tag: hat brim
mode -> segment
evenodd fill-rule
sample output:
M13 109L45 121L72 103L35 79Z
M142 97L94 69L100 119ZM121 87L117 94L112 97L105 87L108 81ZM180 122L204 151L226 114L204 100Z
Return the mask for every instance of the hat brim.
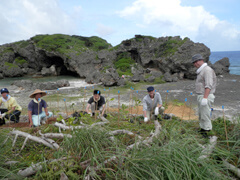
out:
M33 98L34 98L36 94L42 94L42 97L47 95L47 93L43 91L38 91L40 92L35 92L33 93L28 97Z

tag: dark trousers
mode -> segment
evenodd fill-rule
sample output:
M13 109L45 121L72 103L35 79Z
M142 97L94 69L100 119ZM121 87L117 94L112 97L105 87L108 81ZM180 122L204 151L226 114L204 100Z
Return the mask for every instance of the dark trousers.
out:
M21 111L16 110L12 112L13 113L8 114L3 118L0 119L0 125L6 124L5 123L5 119L7 119L15 122L16 123L20 122L19 121L19 117L21 113ZM0 109L1 113L2 114L8 111L7 109Z

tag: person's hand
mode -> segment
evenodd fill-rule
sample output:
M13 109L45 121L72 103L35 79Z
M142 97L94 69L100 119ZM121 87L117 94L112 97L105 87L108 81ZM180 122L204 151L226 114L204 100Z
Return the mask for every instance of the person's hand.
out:
M148 118L146 117L144 117L144 122L148 122Z
M208 99L204 98L203 98L201 102L202 107L203 106L206 106L208 102Z
M32 127L33 125L33 123L29 123L29 127Z
M159 108L157 107L156 106L154 114L157 116L159 113Z

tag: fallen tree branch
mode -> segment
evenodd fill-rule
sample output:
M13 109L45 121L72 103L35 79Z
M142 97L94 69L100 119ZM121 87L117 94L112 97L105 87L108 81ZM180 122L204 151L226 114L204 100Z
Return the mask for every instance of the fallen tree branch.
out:
M239 178L240 178L240 169L227 162L226 160L223 160L223 165L232 172Z
M42 144L46 146L51 148L52 149L57 149L55 145L53 145L45 140L41 138L36 136L32 136L31 134L24 132L16 130L14 130L9 133L15 135L16 135L16 136L13 143L14 143L13 146L15 145L16 140L18 136L22 136L28 138L27 140L29 139ZM26 142L26 139L25 140Z
M72 135L68 134L58 133L48 133L42 134L40 129L38 132L42 137L48 138L52 138L63 139L64 137L71 138L72 138Z
M210 142L206 148L204 149L203 150L201 153L200 157L198 159L200 160L208 158L211 154L214 148L217 143L217 137L215 136L211 136L210 138Z
M160 124L157 120L154 121L155 127L155 131L152 135L152 136L142 141L136 142L131 145L130 145L126 148L129 150L134 148L132 147L137 147L137 149L140 144L144 144L148 146L152 143L154 137L157 137L160 133L162 129L161 125Z
M138 135L131 132L132 131L124 130L114 130L116 131L112 131L107 134L114 136L115 135L122 134L126 134L130 136L136 136L140 139L142 139L142 137Z

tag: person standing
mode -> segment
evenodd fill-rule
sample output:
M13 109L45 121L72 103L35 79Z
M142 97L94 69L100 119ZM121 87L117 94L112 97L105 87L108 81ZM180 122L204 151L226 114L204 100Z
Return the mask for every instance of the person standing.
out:
M52 117L53 113L48 111L47 106L48 106L45 100L44 100L40 98L46 95L46 92L42 91L38 89L37 89L28 97L33 98L28 105L28 111L29 125L30 127L34 126L35 127L40 126L40 122L43 124L45 124L45 120L43 119L47 118ZM44 108L44 111L42 111L42 108Z
M5 123L5 119L8 119L16 123L20 122L19 121L19 117L21 113L22 109L22 108L17 102L14 97L11 97L7 88L3 88L2 90L1 88L1 93L2 97L0 99L0 107L3 103L5 107L5 109L0 109L0 125L6 124Z
M196 88L198 107L199 118L200 132L204 137L207 137L207 132L211 131L212 129L212 125L210 117L211 109L213 103L215 98L214 94L216 90L217 79L214 70L205 63L203 58L201 54L195 54L192 58L192 62L195 67L198 68L196 72L197 74L196 85L195 83Z
M156 117L159 113L162 114L163 114L164 110L164 107L162 105L162 101L160 93L157 92L155 93L154 87L151 86L147 88L148 94L143 99L143 108L144 122L148 122L151 118L151 115L155 115Z

